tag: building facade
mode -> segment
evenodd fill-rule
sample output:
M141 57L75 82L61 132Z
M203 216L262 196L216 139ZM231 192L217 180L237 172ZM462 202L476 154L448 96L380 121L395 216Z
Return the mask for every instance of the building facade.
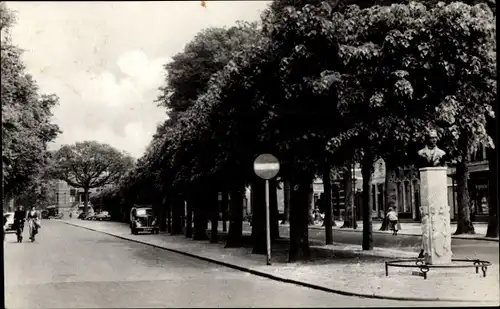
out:
M471 216L472 221L486 222L488 215L488 193L489 183L488 174L489 168L485 147L480 147L471 157L471 161L468 165L469 173L468 187L469 191ZM400 218L416 221L420 221L420 213L419 209L420 205L419 178L418 171L414 169L400 169L396 176L397 200L397 209ZM382 159L375 163L375 169L372 180L372 208L374 213L378 213L378 217L382 218L385 201L385 163ZM453 221L456 217L458 212L457 199L456 172L455 167L448 167L448 203L450 207L450 216Z
M83 205L85 196L83 188L75 188L71 186L66 182L62 180L57 180L56 184L54 187L56 199L56 205L60 212L64 213L68 212L73 208L78 205ZM106 185L102 187L94 188L90 189L88 195L89 197L100 192L106 188L113 185Z

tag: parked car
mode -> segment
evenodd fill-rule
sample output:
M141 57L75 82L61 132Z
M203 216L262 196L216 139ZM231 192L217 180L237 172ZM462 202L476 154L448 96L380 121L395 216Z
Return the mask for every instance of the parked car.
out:
M14 225L14 213L12 212L8 212L3 214L5 219L4 219L6 223L5 224L5 231L13 231L15 230Z
M83 218L86 220L94 220L95 214L93 213L87 213L87 215Z
M110 220L111 218L111 217L108 211L101 211L101 212L94 216L94 220L102 221L106 220Z
M49 219L49 211L45 210L44 209L41 213L42 219Z
M152 234L159 234L159 227L157 218L155 216L151 207L146 207L134 206L130 212L130 225L131 233L136 235L142 231L149 232Z

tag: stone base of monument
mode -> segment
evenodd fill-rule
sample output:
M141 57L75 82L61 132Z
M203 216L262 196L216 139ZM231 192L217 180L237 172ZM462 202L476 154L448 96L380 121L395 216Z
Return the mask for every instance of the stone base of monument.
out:
M446 265L451 263L452 256L451 245L451 230L450 207L448 206L447 187L447 167L427 167L420 169L420 189L421 207L422 247L424 251L425 260L426 264L433 265Z

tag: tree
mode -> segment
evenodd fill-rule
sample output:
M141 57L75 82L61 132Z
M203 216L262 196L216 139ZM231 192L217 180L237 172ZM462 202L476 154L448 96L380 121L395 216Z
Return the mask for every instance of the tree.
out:
M2 118L2 186L5 202L14 195L21 193L26 187L34 185L47 162L48 156L46 148L48 142L53 141L60 132L57 125L51 123L52 117L51 109L59 103L56 95L41 95L37 85L33 78L25 72L25 67L21 60L22 50L13 44L10 35L10 30L15 20L15 16L6 6L3 1L0 5L1 55L0 59L1 65L1 92Z
M19 204L25 205L25 207L29 207L34 206L38 208L44 209L48 206L57 204L55 190L56 185L55 181L49 178L47 174L42 171L24 188L24 190L16 195L16 203Z
M172 61L164 66L166 73L166 86L160 88L162 93L158 99L159 104L166 107L170 110L168 115L173 119L178 119L178 113L184 113L189 107L193 105L199 95L206 91L208 83L213 74L223 69L225 65L229 62L232 56L250 45L258 39L256 28L256 24L243 22L239 22L239 24L228 29L224 28L208 28L203 30L195 36L193 40L186 45L184 51L174 56Z
M480 145L487 147L494 147L493 141L489 135L486 127L488 119L495 117L492 106L496 103L496 33L495 18L488 6L481 4L470 6L459 3L454 3L445 7L441 6L434 10L436 26L443 30L434 32L437 46L441 52L437 53L437 59L443 68L440 75L443 88L449 91L447 96L443 99L437 109L437 122L440 126L448 152L457 161L456 172L458 192L458 213L456 234L475 233L470 217L469 200L467 184L468 174L468 163L471 152Z
M341 105L345 107L344 118L355 120L345 132L340 135L339 139L332 139L338 146L347 142L349 149L358 149L364 158L369 153L372 157L363 161L367 166L360 165L366 171L363 181L369 181L368 171L372 166L374 159L387 156L387 152L397 148L408 150L412 149L409 144L421 142L429 123L439 123L438 118L446 116L448 120L458 116L457 108L449 107L449 96L458 96L461 92L457 82L462 81L467 89L473 86L467 82L472 80L479 85L484 84L483 91L469 91L468 94L475 94L489 103L492 91L488 87L490 78L481 78L475 74L482 65L489 68L490 60L481 60L478 54L480 50L491 58L491 54L482 42L491 42L486 37L492 23L488 21L488 9L480 5L473 7L457 4L443 5L427 10L423 5L414 3L407 5L393 5L387 8L375 7L362 10L354 6L346 9L344 16L338 16L335 20L346 28L339 27L340 55L343 64L337 69L338 82L334 83L339 91ZM462 75L451 73L451 65L458 70L457 56L447 51L458 45L466 47L472 62L480 62L473 67L463 70L470 73ZM470 121L470 117L465 117L469 123L481 122L487 110L485 106L476 105L472 117L477 121ZM363 206L364 214L369 214L369 196L364 192ZM485 136L475 131L474 137L485 141ZM458 24L465 28L464 33L454 30ZM369 241L364 242L363 247L369 247ZM475 44L469 44L472 38L476 39ZM486 68L483 73L492 76ZM470 53L476 47L476 53ZM370 236L364 233L364 239ZM464 99L468 96L460 95Z
M60 179L65 181L71 186L77 188L83 188L84 192L84 212L87 212L88 202L88 195L89 189L117 183L125 174L129 170L133 167L134 159L128 154L121 152L109 145L100 143L93 141L85 141L83 142L77 142L72 145L63 145L54 155L53 174Z

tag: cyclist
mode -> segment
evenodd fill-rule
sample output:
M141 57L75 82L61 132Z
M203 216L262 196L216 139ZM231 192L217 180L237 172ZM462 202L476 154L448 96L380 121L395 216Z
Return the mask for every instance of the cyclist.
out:
M36 211L35 206L32 206L30 210L27 214L26 218L28 222L30 238L31 242L35 240L35 235L38 234L38 230L40 226L40 217L38 212Z

